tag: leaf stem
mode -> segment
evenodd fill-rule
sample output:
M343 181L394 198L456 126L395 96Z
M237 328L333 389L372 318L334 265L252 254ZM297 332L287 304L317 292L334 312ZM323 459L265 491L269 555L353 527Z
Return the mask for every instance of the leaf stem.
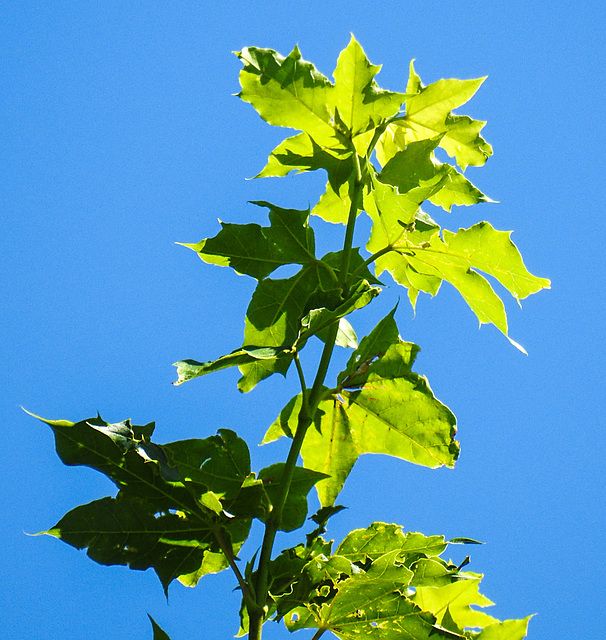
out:
M346 283L348 278L348 274L350 258L356 219L359 211L362 207L361 204L363 185L361 168L359 156L354 149L355 170L354 187L351 196L351 200L345 237L342 258L341 266L339 274L339 280L344 290L343 294L346 294Z
M233 552L233 548L230 542L226 540L220 527L213 528L213 533L228 561L229 565L236 577L239 585L242 591L243 596L248 608L254 608L256 604L253 586L247 583L239 569L235 561L235 557Z
M280 526L282 517L298 458L307 430L314 420L318 405L323 396L323 387L336 342L340 322L335 321L329 329L312 388L307 397L307 402L303 402L298 418L297 426L284 467L280 483L280 493L265 526L265 532L259 559L255 589L256 595L256 607L249 611L249 640L261 640L263 622L268 610L267 602L269 594L269 566L275 538ZM347 295L347 284L350 258L357 215L362 203L363 180L360 159L354 148L355 173L347 226L344 240L342 260L339 273L339 282L343 291L343 296ZM307 391L298 358L295 359L303 390L304 401Z
M353 281L355 275L356 275L378 259L380 257L390 252L395 250L390 244L382 249L374 253L357 268L351 273L348 283Z

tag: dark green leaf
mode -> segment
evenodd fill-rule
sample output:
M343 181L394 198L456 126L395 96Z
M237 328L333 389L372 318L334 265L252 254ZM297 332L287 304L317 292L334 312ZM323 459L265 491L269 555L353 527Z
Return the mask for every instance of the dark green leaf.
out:
M166 632L158 625L152 617L148 614L149 619L152 625L153 631L153 640L170 640L170 638Z
M282 177L293 171L302 172L323 169L328 173L330 183L336 189L348 179L353 169L352 150L342 145L329 148L320 147L307 133L300 133L285 140L272 151L264 168L256 177Z
M273 360L285 354L286 349L283 347L263 347L245 346L215 360L202 363L190 359L184 360L174 363L177 368L178 379L173 384L177 386L192 379L223 369L238 366L254 363L258 360Z
M307 494L317 482L325 478L325 474L301 467L295 467L292 480L287 497L280 524L280 531L291 531L303 526L308 514ZM281 481L285 463L277 463L263 469L258 474L259 480L263 481L263 486L273 506L277 503L281 490Z
M217 236L203 240L196 244L183 244L197 253L204 262L223 266L231 266L236 272L260 279L264 278L280 266L293 263L304 264L315 261L315 245L313 231L308 223L310 211L300 210L284 209L263 201L252 203L269 208L271 226L265 227L255 224L235 224L221 223L222 229Z
M298 273L287 279L276 280L267 278L259 282L248 308L245 323L244 343L260 346L291 348L299 336L301 329L301 320L313 309L323 308L334 310L342 303L341 290L335 286L327 267L322 265L321 260L304 266ZM275 360L260 360L240 366L242 377L239 383L239 389L244 392L251 390L259 381L275 373L285 374L292 359L285 356Z
M248 482L250 467L248 450L245 442L227 429L205 440L193 440L161 446L149 441L150 427L131 426L129 420L112 425L97 417L77 423L43 420L54 432L58 455L66 464L88 466L107 475L120 489L117 498L105 498L72 510L47 532L78 548L87 548L89 557L100 563L127 565L135 569L154 568L166 590L174 578L193 586L202 575L222 570L229 564L225 554L235 555L248 535L250 519L225 516L221 499L229 506L239 495L240 487Z

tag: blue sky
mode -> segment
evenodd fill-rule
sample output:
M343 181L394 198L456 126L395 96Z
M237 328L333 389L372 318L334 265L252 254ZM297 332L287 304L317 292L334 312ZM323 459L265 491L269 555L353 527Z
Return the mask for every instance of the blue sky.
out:
M383 457L365 456L359 461L339 501L350 508L336 517L327 535L339 541L348 531L378 520L400 523L408 530L481 539L487 545L473 549L471 569L485 574L483 592L496 603L494 616L520 618L535 612L528 638L598 637L602 628L604 568L600 542L604 531L604 253L601 233L604 172L604 5L600 2L375 2L368 2L244 3L148 2L5 2L0 9L0 134L1 297L2 301L1 488L5 507L1 561L2 637L9 639L150 638L148 611L174 638L224 639L236 633L238 599L231 574L205 577L195 590L173 584L168 605L154 574L102 567L53 538L24 536L48 528L73 506L113 493L109 481L88 469L64 467L55 455L50 430L21 411L20 405L48 418L85 419L99 411L107 421L155 422L158 442L210 435L227 426L247 438L258 470L284 451L283 444L256 448L265 430L294 391L297 381L272 379L244 397L236 389L237 372L227 371L175 388L172 362L183 358L210 359L239 347L252 281L206 265L174 241L194 242L218 232L217 218L233 222L264 221L248 200L266 199L284 207L305 208L321 195L321 175L246 182L263 166L269 152L289 131L271 128L237 97L239 64L232 52L250 44L287 53L298 43L304 56L329 76L352 31L373 63L383 63L380 86L403 91L410 58L426 85L443 77L490 77L463 112L489 122L484 131L495 152L484 168L468 170L471 181L498 202L443 214L439 222L454 230L487 218L498 229L512 230L531 272L552 279L552 289L526 300L522 311L510 303L510 334L530 352L523 357L491 326L481 328L456 293L445 285L436 299L421 298L415 318L403 299L396 316L403 337L422 346L416 369L427 376L436 395L457 414L462 454L455 471L432 471ZM376 304L376 317L390 309L401 293L393 284ZM360 336L372 325L366 316L353 320ZM267 639L286 637L283 627L267 628ZM277 547L295 543L286 535Z

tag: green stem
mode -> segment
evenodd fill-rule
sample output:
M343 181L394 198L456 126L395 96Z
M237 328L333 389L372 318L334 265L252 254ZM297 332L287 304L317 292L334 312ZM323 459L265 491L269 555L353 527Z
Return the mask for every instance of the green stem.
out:
M373 254L361 265L351 273L348 283L353 281L354 277L363 270L380 257L394 250L392 246L389 245L378 251Z
M342 260L339 275L339 280L343 288L346 289L346 285L349 267L350 258L356 219L361 206L363 185L360 161L356 152L354 152L355 166L356 175L355 175L353 192L351 195L351 202L350 206L342 256ZM347 290L344 290L343 294L347 294Z
M298 418L297 426L284 467L280 483L280 493L265 526L265 532L259 559L255 589L256 597L256 607L249 611L249 640L261 640L263 622L268 610L267 604L269 589L269 567L275 538L280 526L283 513L292 481L296 465L307 430L314 420L318 405L323 395L323 386L335 346L339 324L336 320L329 330L312 388L308 395L300 363L296 356L295 361L302 386L303 403ZM343 256L339 276L339 283L343 290L343 295L347 295L348 272L356 218L361 205L363 184L359 156L354 152L356 172L343 249Z

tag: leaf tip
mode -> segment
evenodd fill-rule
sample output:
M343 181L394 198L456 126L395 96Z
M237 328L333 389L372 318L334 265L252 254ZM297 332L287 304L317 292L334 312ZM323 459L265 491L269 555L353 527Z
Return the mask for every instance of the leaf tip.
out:
M522 345L518 343L508 336L507 337L507 338L512 345L520 351L528 357L528 353Z

